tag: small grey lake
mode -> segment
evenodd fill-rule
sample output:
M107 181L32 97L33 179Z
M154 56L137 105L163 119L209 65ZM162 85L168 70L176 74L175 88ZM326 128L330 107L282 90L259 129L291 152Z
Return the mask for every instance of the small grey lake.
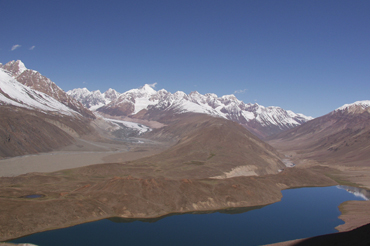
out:
M349 200L364 200L369 198L370 192L356 188L340 186L330 187L300 188L281 191L283 195L282 201L262 207L234 209L204 213L185 214L168 216L152 220L139 220L107 219L66 228L38 233L11 241L15 243L30 243L42 246L79 245L99 246L104 245L223 245L259 245L337 232L335 227L344 223L338 217L340 213L338 206L343 202Z

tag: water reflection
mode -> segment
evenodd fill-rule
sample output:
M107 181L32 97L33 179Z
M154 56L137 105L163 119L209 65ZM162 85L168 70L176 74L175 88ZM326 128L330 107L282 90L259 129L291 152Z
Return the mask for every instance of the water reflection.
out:
M150 218L139 219L133 218L124 218L116 217L108 218L109 221L116 223L129 223L137 221L144 222L153 223L168 217L179 215L188 214L208 214L217 213L233 215L234 214L240 214L248 212L254 210L260 209L266 206L252 206L250 207L229 208L220 210L203 211L199 211L186 213L174 213L166 215L160 217Z
M351 193L355 195L357 197L359 197L365 200L369 200L370 198L370 191L368 190L356 187L347 186L343 185L338 185L337 188L346 190L346 191Z

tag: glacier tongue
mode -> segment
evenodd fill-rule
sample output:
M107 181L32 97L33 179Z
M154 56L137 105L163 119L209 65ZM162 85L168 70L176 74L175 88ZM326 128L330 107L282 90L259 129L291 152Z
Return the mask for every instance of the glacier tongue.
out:
M137 123L133 122L126 121L113 119L104 118L105 121L108 121L118 125L121 124L126 127L129 128L130 128L138 132L139 135L144 133L147 132L151 131L152 129L142 124Z

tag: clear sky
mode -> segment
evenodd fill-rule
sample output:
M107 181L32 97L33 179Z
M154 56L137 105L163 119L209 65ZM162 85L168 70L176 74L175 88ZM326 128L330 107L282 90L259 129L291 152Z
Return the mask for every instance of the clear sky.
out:
M173 93L179 90L188 93L195 90L203 94L214 93L218 95L235 94L240 100L267 106L277 106L315 117L323 115L347 103L370 99L370 1L364 0L288 0L167 0L132 0L128 1L100 0L66 0L62 1L40 0L0 0L0 62L4 64L11 60L22 60L28 68L39 71L65 90L82 87L103 92L110 87L122 92L148 84L158 83L155 89L165 89Z

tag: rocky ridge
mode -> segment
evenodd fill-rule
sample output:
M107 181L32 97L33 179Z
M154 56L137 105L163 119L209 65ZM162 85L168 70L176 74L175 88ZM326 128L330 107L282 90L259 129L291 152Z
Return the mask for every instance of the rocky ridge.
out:
M91 111L87 109L78 101L71 97L53 82L48 78L44 76L35 70L27 69L23 62L19 60L15 61L14 60L9 62L4 65L0 65L3 70L8 72L9 75L22 84L30 88L35 90L46 94L73 110L88 118L94 119L95 115Z
M233 95L226 95L219 98L216 94L210 93L203 95L195 91L188 94L180 91L171 93L163 89L157 91L147 84L142 87L137 89L133 89L121 94L110 88L107 92L94 91L90 92L87 88L79 89L74 89L66 93L78 100L91 110L95 110L111 116L129 116L133 118L137 118L149 120L158 120L158 114L162 119L174 114L180 114L188 112L202 113L231 120L241 124L253 133L261 138L286 130L290 129L312 119L313 118L301 114L297 114L289 110L285 110L279 107L265 107L256 103L254 104L249 103L247 104L239 100ZM115 97L108 97L111 93Z

